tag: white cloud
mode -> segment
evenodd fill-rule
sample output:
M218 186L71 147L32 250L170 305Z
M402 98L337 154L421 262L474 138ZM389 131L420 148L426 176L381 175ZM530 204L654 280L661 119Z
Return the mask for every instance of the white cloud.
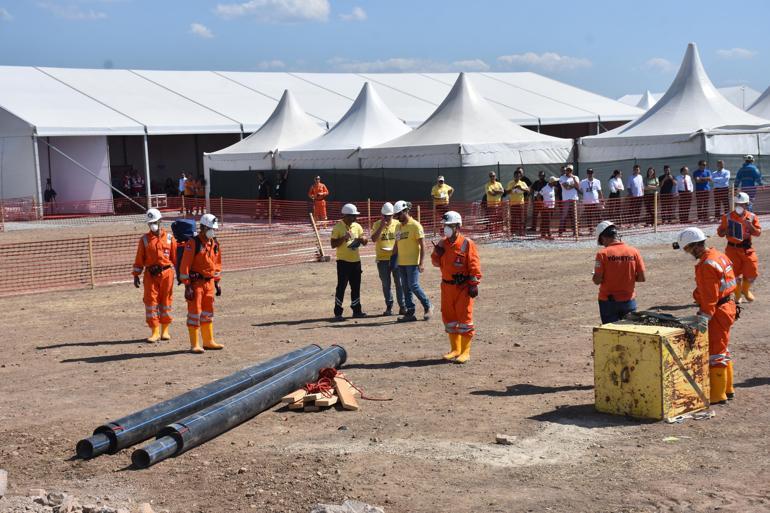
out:
M209 28L202 24L198 23L192 23L190 26L190 33L202 38L206 39L210 39L214 37L213 32Z
M468 60L462 60L456 61L452 63L452 67L460 71L487 71L491 68L486 62L480 59L472 59Z
M650 70L657 71L663 73L670 73L676 70L676 66L670 61L664 58L660 57L655 57L648 60L644 63L644 68Z
M0 21L12 21L13 17L8 10L2 7L0 7Z
M80 21L85 21L105 19L109 16L104 12L91 9L83 9L76 3L72 2L68 3L63 3L52 1L37 1L38 7L47 10L57 17L69 20Z
M353 8L350 14L339 14L340 18L344 21L364 21L367 19L367 15L363 8L357 6Z
M327 61L335 70L345 72L359 73L392 71L399 72L445 71L447 66L432 61L412 58L392 58L369 61L359 61L337 57Z
M330 13L330 7L329 0L250 0L245 2L236 3L218 4L214 10L216 14L225 19L233 19L243 17L254 17L257 21L269 23L287 23L309 21L327 21Z
M502 63L512 65L522 66L532 68L537 68L552 71L572 70L591 67L592 64L590 60L583 58L565 56L552 52L547 52L540 54L532 52L499 56L497 60Z
M755 51L743 48L733 48L731 49L721 49L717 50L717 54L720 58L731 59L739 59L743 60L750 59L757 55L757 52Z
M276 59L271 60L265 60L258 63L257 67L262 70L272 70L285 69L286 65L283 61Z

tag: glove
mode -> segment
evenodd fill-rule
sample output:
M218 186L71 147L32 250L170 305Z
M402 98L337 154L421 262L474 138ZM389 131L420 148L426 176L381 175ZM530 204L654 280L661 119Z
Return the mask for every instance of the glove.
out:
M474 285L472 285L468 287L468 293L471 298L476 298L478 295L478 286Z
M434 248L434 250L439 257L443 256L443 255L445 252L445 248L441 245L436 245Z
M141 281L139 276L134 276L134 278L133 282L135 287L138 288L140 287Z
M194 293L192 288L189 284L185 286L185 291L184 296L186 300L190 301L194 299Z
M215 282L215 287L216 291L215 295L218 297L222 295L222 290L220 285L219 282Z
M708 324L710 319L705 315L699 313L696 317L696 326L699 332L706 333L708 328Z

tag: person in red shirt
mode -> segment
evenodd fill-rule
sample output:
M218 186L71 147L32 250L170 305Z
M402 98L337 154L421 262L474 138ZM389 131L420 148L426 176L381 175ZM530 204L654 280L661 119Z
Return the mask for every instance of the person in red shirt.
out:
M448 211L442 217L444 228L444 238L434 248L431 258L432 264L440 269L442 281L441 286L441 309L443 322L450 341L451 351L443 356L444 359L453 360L457 363L464 363L469 361L471 342L475 330L473 320L473 303L478 294L478 287L481 277L480 261L475 243L460 233L462 221L460 214L454 211Z
M733 368L729 348L730 330L736 319L737 308L732 295L736 289L736 281L730 258L715 249L705 247L706 236L698 227L685 228L679 235L674 249L680 248L696 259L695 274L696 287L692 295L699 307L697 314L698 329L702 332L708 332L709 350L710 400L711 404L723 404L734 397L733 380Z
M734 201L735 207L733 211L721 216L721 223L717 230L718 236L727 238L726 256L732 261L734 273L736 277L736 286L735 297L737 302L742 302L741 295L749 302L753 302L755 298L750 290L752 285L758 276L758 257L752 246L752 237L757 237L761 235L761 227L758 216L748 210L750 199L748 194L742 192L737 194Z
M188 309L187 324L191 347L191 351L195 353L203 353L205 349L222 349L224 346L215 342L213 332L214 296L221 296L220 277L222 267L220 247L216 237L216 231L219 227L217 218L211 214L204 214L200 221L200 232L195 238L188 240L185 244L181 263L179 269L179 279L185 286L185 297ZM203 342L202 348L198 338L199 330L202 336Z
M153 343L159 340L170 340L169 327L172 320L171 314L174 279L174 273L173 268L176 262L177 244L173 236L162 229L159 224L162 216L159 210L153 208L147 211L147 223L150 230L140 238L137 249L132 273L135 287L139 288L141 283L140 276L144 271L144 293L143 300L146 311L146 321L151 330L151 335L147 338L147 342Z
M642 257L637 249L622 242L616 226L612 221L601 221L596 228L597 243L604 247L596 253L593 282L600 287L598 297L600 316L603 324L619 321L629 313L636 311L635 290L635 283L646 281L645 272L645 267Z

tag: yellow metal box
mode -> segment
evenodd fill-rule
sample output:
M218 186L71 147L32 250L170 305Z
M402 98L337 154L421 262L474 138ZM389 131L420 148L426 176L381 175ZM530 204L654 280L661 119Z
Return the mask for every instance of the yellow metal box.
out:
M698 333L692 343L681 328L634 324L622 321L593 328L595 389L595 406L598 411L618 415L626 415L637 418L662 420L709 407L708 339L705 334Z

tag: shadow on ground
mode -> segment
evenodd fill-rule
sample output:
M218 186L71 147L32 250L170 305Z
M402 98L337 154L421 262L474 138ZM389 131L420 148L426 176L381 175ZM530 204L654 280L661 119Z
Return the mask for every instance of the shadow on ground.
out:
M76 342L55 344L46 346L37 346L36 349L41 350L71 347L91 347L107 345L125 345L146 343L146 338L141 338L142 339L124 340L100 341L86 342Z
M505 391L499 390L481 390L469 392L472 395L484 395L492 397L522 396L548 394L561 392L590 390L594 389L592 385L556 386L543 386L528 384L516 384L508 386Z
M130 360L134 359L149 358L163 357L189 353L189 350L173 350L173 351L139 353L128 353L77 358L73 358L61 360L61 363L65 363L82 362L94 364L105 363Z
M543 422L547 422L565 425L571 425L579 427L592 429L625 426L632 426L657 422L653 420L643 420L622 416L616 416L598 412L595 410L593 402L589 404L558 406L554 410L530 417L528 419Z
M343 369L372 369L377 370L403 368L417 368L438 365L450 364L453 363L440 358L438 359L425 359L406 361L400 361L376 363L365 363L344 365Z
M770 377L752 377L740 383L736 383L734 386L737 388L750 388L762 386L766 386L770 385Z

